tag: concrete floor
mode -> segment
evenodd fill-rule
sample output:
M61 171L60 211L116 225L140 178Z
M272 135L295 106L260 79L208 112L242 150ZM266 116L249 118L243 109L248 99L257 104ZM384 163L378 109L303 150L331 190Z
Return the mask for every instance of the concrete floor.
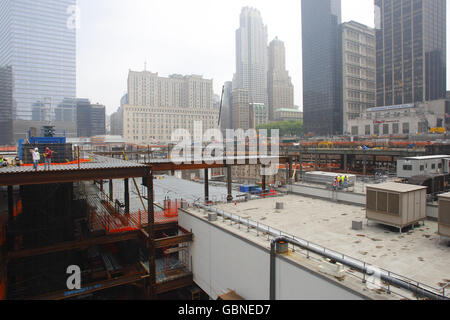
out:
M425 226L421 226L400 235L397 229L370 222L369 226L366 225L364 208L294 195L283 197L255 200L244 203L218 205L219 209L265 224L322 246L339 252L368 263L428 285L437 288L450 281L450 247L446 241L441 241L437 233L437 222L425 221ZM364 226L362 231L355 231L351 229L353 220L364 220ZM284 202L284 210L275 210L276 202Z

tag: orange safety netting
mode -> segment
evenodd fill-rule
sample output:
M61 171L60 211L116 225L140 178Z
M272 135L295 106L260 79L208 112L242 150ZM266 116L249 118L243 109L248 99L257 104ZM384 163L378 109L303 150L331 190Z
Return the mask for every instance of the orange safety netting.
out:
M182 208L181 207L181 200L171 200L167 199L165 200L164 201L164 216L170 218L179 216L178 215L178 209Z
M77 160L69 162L63 163L52 163L51 166L52 166L61 165L59 166L68 165L75 165L79 163L89 163L92 161L89 159L80 159L79 161ZM34 165L32 164L23 164L22 166L26 167L30 167ZM42 163L41 163L37 165L39 166L43 166L46 164Z

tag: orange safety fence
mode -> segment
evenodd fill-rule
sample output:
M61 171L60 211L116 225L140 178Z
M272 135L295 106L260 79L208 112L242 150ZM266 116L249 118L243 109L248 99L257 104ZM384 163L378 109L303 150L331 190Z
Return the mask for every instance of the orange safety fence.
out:
M170 218L179 216L178 215L178 209L182 208L181 207L181 200L171 200L167 199L165 200L164 201L164 216Z
M64 163L54 163L50 164L53 166L60 165L74 165L78 164L78 160L73 161ZM81 159L80 158L79 163L89 163L92 161L89 159ZM26 167L30 167L34 165L32 164L23 164L22 166ZM44 163L40 163L39 166L43 166L45 165Z

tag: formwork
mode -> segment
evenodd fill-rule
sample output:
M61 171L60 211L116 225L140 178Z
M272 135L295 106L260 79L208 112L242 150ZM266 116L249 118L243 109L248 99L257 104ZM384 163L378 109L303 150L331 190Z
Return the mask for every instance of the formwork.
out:
M438 225L438 234L443 237L450 238L450 193L446 193L439 196L439 204Z
M416 186L398 183L387 183L374 186L367 186L366 205L366 218L370 220L402 229L415 224L420 221L426 220L426 187Z

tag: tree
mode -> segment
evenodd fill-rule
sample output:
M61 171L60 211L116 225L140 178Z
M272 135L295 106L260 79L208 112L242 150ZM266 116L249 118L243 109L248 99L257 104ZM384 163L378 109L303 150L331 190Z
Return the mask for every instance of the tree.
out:
M303 136L303 121L290 120L288 121L283 121L267 123L262 125L257 126L257 130L265 129L268 130L268 134L271 135L271 130L276 129L278 129L280 137L298 137Z

